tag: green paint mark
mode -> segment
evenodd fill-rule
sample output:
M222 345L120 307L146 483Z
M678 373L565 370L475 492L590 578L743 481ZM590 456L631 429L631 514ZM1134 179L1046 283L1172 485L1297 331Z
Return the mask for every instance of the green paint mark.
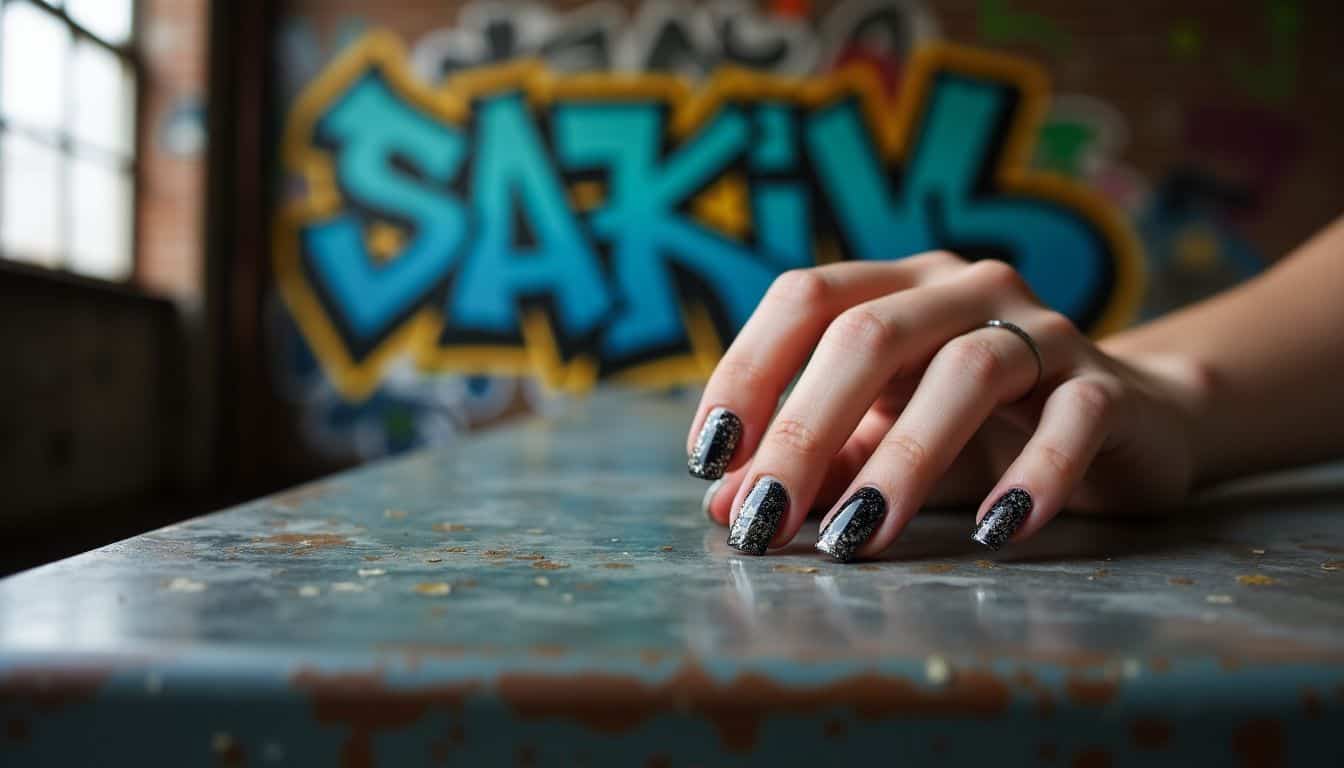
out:
M1197 59L1201 53L1202 45L1202 34L1196 23L1187 20L1179 23L1170 30L1168 37L1169 47L1172 53L1179 58L1190 60Z
M1053 55L1066 53L1071 44L1069 36L1052 21L1040 14L1020 11L1010 7L1008 0L981 0L979 4L978 33L983 41L998 44L1036 44Z
M1036 168L1047 170L1077 178L1083 174L1083 159L1087 151L1097 139L1097 134L1093 127L1082 122L1067 121L1045 122L1039 133L1033 164Z
M1294 93L1300 61L1300 36L1302 24L1302 13L1298 0L1268 0L1266 11L1269 50L1268 61L1254 63L1241 51L1236 51L1226 60L1225 69L1234 77L1256 98L1265 103L1282 103L1290 99Z

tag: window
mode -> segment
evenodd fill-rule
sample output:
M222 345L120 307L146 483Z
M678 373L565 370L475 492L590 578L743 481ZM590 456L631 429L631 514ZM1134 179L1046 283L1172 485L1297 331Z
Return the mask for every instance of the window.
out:
M0 257L112 280L128 279L133 268L136 66L131 44L134 0L0 0Z

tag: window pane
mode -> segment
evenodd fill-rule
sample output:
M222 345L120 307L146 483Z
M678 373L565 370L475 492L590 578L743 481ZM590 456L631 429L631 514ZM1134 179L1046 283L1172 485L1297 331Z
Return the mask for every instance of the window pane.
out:
M63 123L64 101L64 69L69 43L69 32L58 18L26 2L6 2L0 24L0 106L6 116L28 126L59 130Z
M71 224L69 269L79 273L112 280L124 279L130 275L132 265L131 248L133 190L129 175L105 163L74 157L71 170Z
M72 60L74 97L73 122L71 132L77 139L128 157L132 151L133 114L134 106L133 85L130 73L118 57L105 49L86 41L76 41Z
M59 176L61 169L61 155L56 149L19 135L6 134L3 138L0 166L3 177L0 193L3 199L0 209L0 252L7 258L54 266L60 262Z
M132 24L132 0L67 0L66 5L69 16L91 32L108 42L118 44L125 42L130 36Z

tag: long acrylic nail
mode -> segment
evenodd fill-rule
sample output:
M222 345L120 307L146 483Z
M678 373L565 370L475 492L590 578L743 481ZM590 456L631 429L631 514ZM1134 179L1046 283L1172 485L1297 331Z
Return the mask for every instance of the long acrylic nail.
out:
M716 522L710 512L711 505L718 492L726 482L724 478L719 478L711 483L708 487L702 499L702 513L712 522Z
M853 559L855 551L865 542L879 526L887 511L886 501L880 491L869 485L858 490L845 502L823 530L815 546L817 550L843 562Z
M788 495L783 485L775 478L767 476L759 479L746 498L732 526L727 541L728 545L748 554L760 555L764 554L788 507Z
M1029 493L1019 488L1013 488L1002 495L989 510L974 531L972 539L993 550L999 550L1017 530L1027 518L1033 506L1033 501Z
M703 479L714 480L722 476L731 459L740 439L743 429L741 419L729 409L717 407L709 412L698 436L688 461L689 474Z

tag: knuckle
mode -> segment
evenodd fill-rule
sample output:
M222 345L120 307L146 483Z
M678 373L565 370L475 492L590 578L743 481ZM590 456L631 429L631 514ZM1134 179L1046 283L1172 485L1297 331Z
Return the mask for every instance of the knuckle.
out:
M869 308L860 306L852 308L840 314L826 331L827 342L861 354L876 355L885 349L892 334L887 323Z
M1063 390L1070 408L1081 413L1092 424L1105 424L1109 422L1115 406L1115 398L1110 388L1101 382L1094 379L1075 379Z
M956 338L948 344L941 353L951 366L978 384L988 384L999 380L1004 371L1004 365L999 353L991 343L976 334Z
M1059 476L1070 477L1074 475L1076 470L1079 469L1077 460L1073 455L1053 445L1041 445L1038 450L1040 458L1051 470Z
M766 294L769 299L791 308L792 311L817 311L824 307L829 293L829 286L825 278L820 275L818 271L810 269L794 269L782 273L775 278Z
M772 447L801 456L815 458L820 454L822 447L821 435L813 428L799 419L784 418L776 421L771 429L768 441Z
M905 433L892 433L884 437L879 446L877 453L886 459L898 464L902 470L913 470L925 465L928 459L929 451L922 441L912 435Z
M994 259L985 259L976 262L967 267L968 275L982 285L996 293L1003 292L1025 292L1025 283L1015 268L1005 262Z
M1062 313L1054 310L1044 310L1038 321L1039 332L1042 336L1057 337L1076 337L1081 335L1080 331L1072 320Z
M943 249L937 249L920 254L917 258L928 263L933 266L945 267L946 266L965 266L966 262L963 258L951 251Z
M735 391L754 394L764 389L768 377L763 369L751 361L730 355L721 359L715 370L715 377Z

